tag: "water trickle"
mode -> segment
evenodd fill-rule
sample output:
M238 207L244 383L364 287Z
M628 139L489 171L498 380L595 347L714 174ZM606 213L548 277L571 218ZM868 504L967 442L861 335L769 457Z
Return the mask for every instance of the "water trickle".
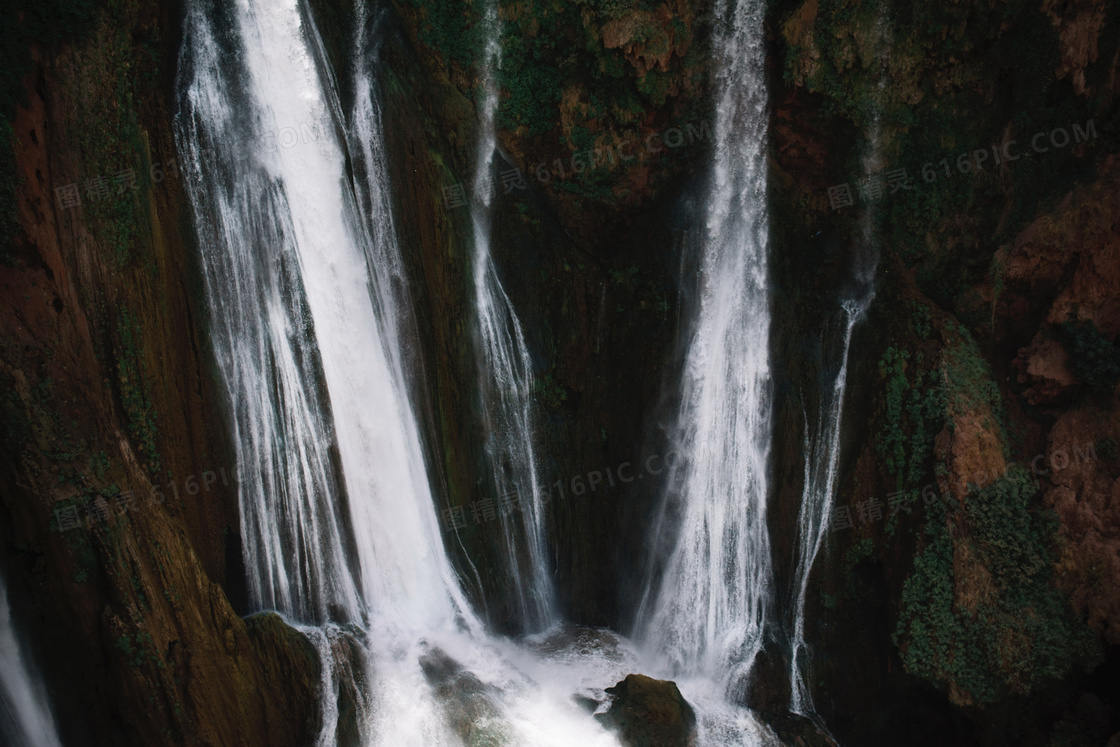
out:
M867 283L858 298L846 300L842 305L843 314L839 321L843 328L842 333L825 336L842 340L836 358L841 364L830 390L823 393L815 420L805 417L804 450L804 484L798 522L799 531L797 564L794 585L797 593L792 634L791 679L791 711L806 716L814 716L812 701L806 681L808 649L805 639L804 611L810 571L826 533L837 481L840 446L840 433L847 376L848 357L853 330L870 305L874 293Z
M495 76L500 67L500 28L496 0L486 4L483 26L486 34L482 72L483 86L480 133L471 207L474 246L473 277L480 358L481 396L486 419L486 447L491 467L493 487L497 498L518 498L521 510L502 523L511 567L510 575L524 627L531 631L542 631L554 622L552 583L545 550L544 499L534 445L535 409L533 394L533 367L522 326L500 280L491 253L491 201L494 187L492 165L496 149L495 118L498 102L498 87ZM522 519L518 527L512 519L518 516Z
M791 692L790 711L812 718L824 726L817 716L807 682L810 665L810 652L805 637L805 605L810 573L825 536L837 489L840 440L850 347L854 328L865 316L875 296L874 281L879 255L872 222L873 209L870 205L862 216L861 243L854 255L851 286L841 304L842 316L838 317L842 332L827 328L821 333L825 341L841 340L834 356L825 358L824 366L839 360L839 369L830 389L822 393L816 418L812 420L804 412L804 483L798 521L797 565L794 580L796 595L791 643L790 676ZM868 133L869 146L862 160L865 173L877 173L881 168L881 103L887 76L881 75ZM881 16L876 28L880 41L884 38L885 17Z

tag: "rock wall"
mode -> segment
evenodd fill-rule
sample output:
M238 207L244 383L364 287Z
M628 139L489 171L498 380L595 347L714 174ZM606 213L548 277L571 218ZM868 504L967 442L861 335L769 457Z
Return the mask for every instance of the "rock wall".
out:
M852 527L830 533L813 572L808 612L813 698L840 743L1101 743L1116 729L1118 539L1117 360L1117 94L1120 47L1116 10L1103 2L918 5L782 0L769 6L776 406L772 523L779 589L790 588L802 467L802 433L829 366L821 334L856 254L872 245L880 255L876 302L853 340L838 505L851 510ZM4 6L28 59L13 67L20 106L9 111L16 178L0 183L16 210L0 216L8 241L0 268L3 563L47 670L69 743L308 743L318 722L318 661L308 641L273 615L238 617L245 610L234 477L187 207L175 168L170 119L180 6L128 0L37 6L14 0ZM538 443L561 609L573 621L627 628L635 611L649 556L650 521L665 489L662 467L693 270L689 264L710 144L710 3L539 0L502 6L504 75L493 252L533 353L542 415ZM403 0L379 12L381 76L396 217L410 274L419 347L409 353L440 510L485 498L471 319L469 210L444 201L473 176L479 4ZM518 630L502 572L500 524L472 522L444 540L470 592L499 630ZM346 0L311 0L346 102L354 5ZM782 702L783 641L774 641L752 702ZM847 184L852 204L834 209L828 188ZM775 628L787 623L793 600L780 598ZM644 480L617 481L624 462ZM524 188L499 180L517 168ZM910 189L890 183L904 168Z
M1117 18L1102 4L875 6L811 0L777 4L771 14L775 90L774 161L779 242L805 260L851 255L873 244L881 255L876 302L853 342L849 393L837 507L842 511L814 568L807 617L814 654L810 682L818 708L841 743L1097 744L1119 729L1117 690L1104 682L1115 672L1114 569L1116 383L1120 377L1114 313L1115 173L1118 49ZM779 505L794 505L800 488L793 448L802 426L799 412L788 406L779 418ZM889 189L890 172L904 168L912 189ZM802 388L811 388L810 374L787 362Z
M41 24L63 23L77 5L50 4L12 10L5 20L24 19L16 31L31 58L23 98L12 121L18 229L8 242L0 275L0 378L3 382L2 548L21 619L45 661L47 678L67 744L306 744L317 727L318 656L308 641L273 614L239 618L229 598L243 602L235 466L222 424L222 404L211 360L188 206L174 161L170 108L180 12L178 5L123 1L80 5L87 13L73 33L62 41L41 31Z

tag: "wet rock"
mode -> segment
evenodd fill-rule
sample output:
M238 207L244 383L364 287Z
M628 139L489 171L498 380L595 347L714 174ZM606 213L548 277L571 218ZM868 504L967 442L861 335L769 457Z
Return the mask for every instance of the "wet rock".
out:
M745 683L745 705L758 713L768 722L787 712L791 698L789 657L776 646L770 645L762 649L756 657Z
M446 720L468 747L513 744L510 734L495 702L497 693L442 650L438 648L432 648L420 658L419 663L426 678L443 706Z
M1021 350L1012 365L1019 371L1018 382L1030 385L1023 393L1024 398L1032 405L1040 406L1067 405L1077 383L1073 373L1069 367L1069 356L1066 350L1057 340L1044 338L1040 334L1030 346Z
M800 715L787 712L772 719L767 722L770 727L779 738L782 744L788 747L836 747L836 741L816 724L811 720Z
M683 697L674 682L654 679L640 674L630 674L622 681L605 691L614 697L608 712L596 716L606 727L617 731L621 743L627 747L675 747L695 744L696 720L695 712Z

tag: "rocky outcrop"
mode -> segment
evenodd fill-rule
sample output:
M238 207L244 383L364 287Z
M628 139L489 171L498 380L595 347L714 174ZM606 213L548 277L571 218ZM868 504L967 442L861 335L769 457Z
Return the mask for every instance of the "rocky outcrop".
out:
M1114 671L1100 649L1112 641L1114 468L1108 460L1083 458L1093 443L1112 448L1116 366L1116 155L1100 123L1111 120L1116 83L1115 24L1100 2L1047 3L1000 22L974 2L931 7L838 6L806 0L783 5L775 14L784 79L775 86L774 142L779 246L824 265L832 259L813 243L854 249L873 241L882 255L875 306L853 342L849 381L877 381L868 391L850 386L837 508L852 510L854 527L830 532L812 575L807 616L814 702L841 742L890 743L930 730L959 742L1016 743L1029 735L1043 741L1083 728L1080 700L1118 707L1098 686L1081 684L1078 667ZM782 454L797 448L803 420L797 411L780 415L776 444L781 501L800 490L800 479ZM901 167L915 180L914 191L873 200L855 193L853 181ZM1014 140L1020 145L1039 133L1050 147L1013 160L977 162L977 151ZM829 205L825 190L844 181L853 186L853 207ZM793 365L791 390L820 385ZM1031 71L1007 64L1008 56L1035 61ZM790 276L816 279L820 266ZM883 519L875 520L871 501L882 503Z
M222 406L211 370L191 226L175 156L166 101L176 56L177 9L173 5L129 1L110 14L97 11L78 39L59 45L32 45L32 71L26 80L27 98L14 120L19 232L8 248L0 272L0 373L4 427L0 439L0 541L25 624L45 661L46 680L57 697L64 740L74 744L306 744L318 730L319 661L308 640L273 614L242 620L229 600L240 598L236 469L223 436ZM40 8L41 20L61 11L49 3Z
M696 717L692 708L684 699L674 682L653 679L644 675L630 674L622 681L605 690L613 699L607 712L596 717L605 725L618 732L620 742L627 747L689 747L695 743Z
M1069 354L1057 340L1039 334L1028 348L1022 348L1012 363L1013 367L1019 371L1017 378L1018 383L1024 385L1023 396L1028 403L1035 406L1059 406L1069 404L1076 381L1069 365Z
M513 736L495 702L499 694L495 689L484 684L473 674L439 648L432 648L420 658L420 667L442 706L445 719L468 747L477 747L514 744Z
M1069 592L1074 606L1109 644L1120 644L1120 465L1116 444L1120 442L1120 423L1108 412L1081 405L1062 415L1051 429L1047 450L1050 487L1045 492L1045 503L1054 509L1060 521L1062 542L1057 565L1058 583Z

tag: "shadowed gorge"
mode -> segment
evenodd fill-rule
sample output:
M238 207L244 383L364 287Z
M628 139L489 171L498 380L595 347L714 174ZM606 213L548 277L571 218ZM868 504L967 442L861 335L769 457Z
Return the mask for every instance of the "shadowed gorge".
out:
M830 0L79 0L4 0L0 233L0 742L25 747L117 745L1034 745L1056 747L1120 744L1120 112L1120 13L1103 0L855 4Z

